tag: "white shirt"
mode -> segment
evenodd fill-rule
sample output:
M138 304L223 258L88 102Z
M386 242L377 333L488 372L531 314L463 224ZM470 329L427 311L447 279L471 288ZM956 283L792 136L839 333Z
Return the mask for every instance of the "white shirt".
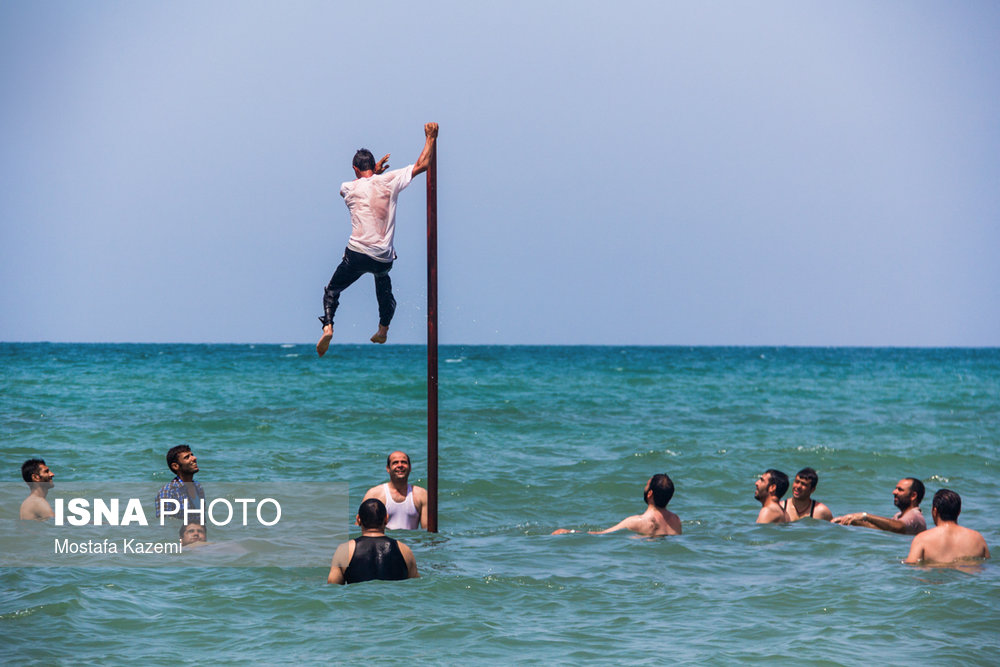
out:
M389 171L382 174L343 183L340 192L350 212L352 227L352 233L347 245L352 250L369 256L376 260L388 263L396 258L393 244L396 204L399 193L408 186L412 179L413 164L403 168Z
M413 497L413 485L407 484L407 494L403 502L397 503L393 499L389 484L385 483L383 488L385 493L388 522L385 528L392 529L406 529L413 530L419 527L419 515L416 509Z

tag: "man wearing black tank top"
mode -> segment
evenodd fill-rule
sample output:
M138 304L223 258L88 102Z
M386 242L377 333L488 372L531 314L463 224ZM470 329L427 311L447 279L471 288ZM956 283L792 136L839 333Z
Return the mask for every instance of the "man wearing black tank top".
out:
M814 469L807 467L797 473L792 486L792 497L781 502L782 507L788 515L790 521L796 521L807 517L822 520L830 521L833 517L831 510L823 503L813 500L811 496L818 483L818 475Z
M362 527L362 536L339 545L333 558L327 582L333 584L344 584L375 580L399 580L419 577L414 556L409 547L404 544L386 536L384 532L387 521L386 506L379 499L366 499L359 508L356 523Z

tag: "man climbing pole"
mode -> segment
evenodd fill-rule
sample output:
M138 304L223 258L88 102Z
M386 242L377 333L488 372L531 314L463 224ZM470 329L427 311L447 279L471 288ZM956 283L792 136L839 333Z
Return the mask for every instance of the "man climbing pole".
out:
M321 358L328 350L333 334L333 321L341 292L366 273L373 273L379 310L379 327L370 340L381 345L387 341L388 328L396 307L389 274L396 256L393 245L396 203L399 193L408 186L412 178L426 171L433 153L438 132L438 123L425 123L425 145L415 164L387 172L389 153L375 163L373 154L367 149L358 149L352 164L357 179L342 184L340 192L350 213L352 232L342 259L325 290L323 300L324 314L319 318L323 326L323 333L316 346L317 353Z

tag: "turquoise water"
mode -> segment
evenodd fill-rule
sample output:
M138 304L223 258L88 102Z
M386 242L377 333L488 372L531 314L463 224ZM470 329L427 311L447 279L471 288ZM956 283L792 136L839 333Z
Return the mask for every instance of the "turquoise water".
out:
M415 551L422 579L333 588L325 584L328 561L310 567L0 568L0 662L97 663L408 661L437 664L578 663L841 664L996 664L1000 649L1000 569L992 561L973 571L903 567L909 537L815 522L758 527L752 482L763 469L815 467L821 476L816 496L838 514L854 511L892 514L891 489L903 475L923 478L929 495L945 485L963 496L962 524L981 530L999 558L1000 350L563 347L442 347L440 351L440 533L398 532ZM309 346L89 345L1 344L0 433L5 481L17 482L22 460L43 456L61 482L164 483L171 477L162 458L170 446L187 441L199 458L201 483L310 481L348 484L350 511L333 512L316 530L343 535L366 488L383 480L385 455L396 448L411 452L416 484L426 476L426 370L422 347L336 346L320 361ZM554 528L598 529L641 510L643 483L656 471L670 474L678 488L670 506L684 521L681 537L641 540L622 534L549 536ZM3 507L2 522L15 522L16 508Z

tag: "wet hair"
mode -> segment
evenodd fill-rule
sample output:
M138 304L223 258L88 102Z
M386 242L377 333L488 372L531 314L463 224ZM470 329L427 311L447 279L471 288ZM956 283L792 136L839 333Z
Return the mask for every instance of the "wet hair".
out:
M33 482L32 475L36 474L40 474L40 468L42 465L46 465L44 460L40 459L29 459L22 464L21 470L24 481L30 484Z
M940 489L934 494L932 508L937 511L938 518L944 521L956 521L961 511L961 497L955 492L948 489Z
M358 515L363 529L381 529L385 523L387 516L387 510L383 502L376 498L369 498L360 504Z
M656 507L665 508L671 499L674 493L674 486L672 481L668 475L664 474L656 474L650 479L649 486L649 493L652 494L653 502ZM647 496L644 493L644 502Z
M406 456L407 462L408 465L412 466L409 455L406 453L399 450L395 450L388 455L387 456L386 463L386 467L390 467L390 460L392 455L398 451Z
M191 450L190 445L182 444L173 447L167 452L166 459L168 467L173 473L172 465L178 462L179 455L183 452L190 452Z
M374 171L376 164L374 157L371 151L366 148L361 148L356 153L353 159L353 166L360 171Z
M911 482L911 491L917 493L915 506L920 504L925 494L925 487L921 480L911 477L903 478Z
M769 469L764 472L769 475L769 484L775 484L775 496L779 499L784 495L788 488L789 484L788 476L784 473L778 470L773 469Z
M207 525L196 522L190 522L182 525L179 531L179 537L183 540L186 528L191 525L198 525L202 527L205 533L207 539Z
M813 490L816 489L818 482L818 475L815 470L810 467L806 467L799 471L796 476L808 482Z

